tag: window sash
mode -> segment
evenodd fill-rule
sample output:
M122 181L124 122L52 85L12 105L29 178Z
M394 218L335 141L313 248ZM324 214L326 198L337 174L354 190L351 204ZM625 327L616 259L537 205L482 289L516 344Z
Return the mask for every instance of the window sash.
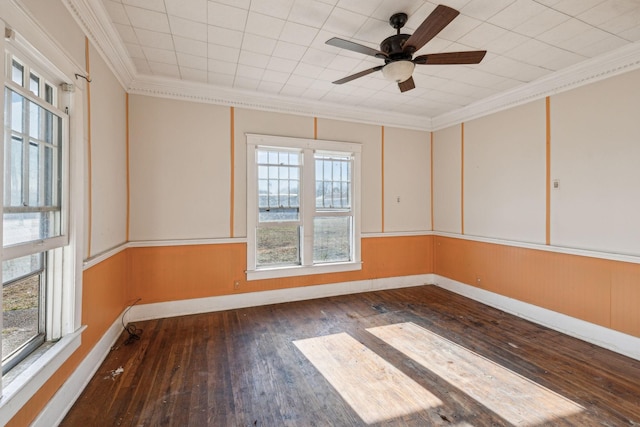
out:
M47 148L53 148L58 151L56 161L49 165L51 178L55 181L52 185L52 193L46 197L42 191L37 195L38 203L34 206L24 206L24 199L33 196L30 186L30 176L24 176L28 173L23 169L21 196L23 202L21 206L7 199L9 195L5 194L3 213L3 221L6 214L24 213L45 214L50 213L59 217L52 220L57 228L54 234L4 246L2 253L2 260L7 260L61 247L69 244L67 217L66 210L68 203L66 196L68 185L68 158L69 152L68 141L69 123L67 114L61 110L48 103L45 99L37 97L8 77L5 83L5 105L10 109L10 93L14 92L45 111L40 120L45 120L48 112L59 118L57 125L52 124L52 131L56 136L51 135L48 142L46 132L39 140L30 135L30 128L27 124L23 126L22 132L17 132L5 124L3 150L7 151L7 140L12 142L15 137L21 138L26 147L25 150L31 149L33 139L40 155ZM38 74L36 74L23 64L18 62L23 68L23 83L28 85L31 81L31 76L35 75L39 78L40 94L53 100L55 96L48 82ZM39 181L37 185L41 190L44 186L43 181L47 166L44 156L39 156L40 162L37 175ZM11 172L6 158L5 160L5 181ZM11 183L5 182L4 193L9 193L7 186ZM23 110L22 114L31 115L28 111ZM45 203L56 200L55 204ZM28 160L22 158L23 164ZM55 142L50 138L56 138Z
M306 139L247 134L247 248L247 278L252 281L253 273L275 274L274 277L301 275L335 271L348 271L360 268L360 229L358 209L359 201L359 162L360 144ZM259 219L260 212L258 196L258 168L261 164L258 160L258 150L267 148L278 151L295 150L302 153L300 185L300 221L284 221L266 222ZM257 236L260 231L286 224L300 226L300 263L293 265L270 264L260 265L257 259L259 244ZM345 206L335 207L316 206L316 174L315 170L317 158L330 158L336 156L342 162L349 162L349 176L340 181L348 184L347 192L349 199ZM349 248L348 260L344 256L337 260L314 260L314 220L327 217L344 218L349 222L348 238L341 243L348 242Z

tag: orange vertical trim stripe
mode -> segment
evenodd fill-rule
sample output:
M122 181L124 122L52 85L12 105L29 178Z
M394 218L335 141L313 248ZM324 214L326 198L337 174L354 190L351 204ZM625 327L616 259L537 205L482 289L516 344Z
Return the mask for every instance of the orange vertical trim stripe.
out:
M230 107L230 237L233 238L234 236L234 226L235 204L235 112L234 107Z
M384 131L384 126L381 126L381 185L381 206L382 210L381 219L381 232L385 232L385 215L384 217L385 209L385 195L384 188L385 190L384 170L385 166L384 155L385 148Z
M433 149L434 139L434 134L432 131L430 134L430 199L431 221L431 230L434 231L434 175L433 168L434 162L433 157L434 147Z
M550 106L550 97L546 97L546 245L550 245L551 235L550 217L551 193L551 139Z
M90 47L88 38L85 36L85 64L87 76L86 90L87 96L87 170L88 174L87 178L88 188L88 221L87 228L88 232L87 241L87 258L91 257L92 229L92 157L91 144L92 140L91 127L91 107L90 62Z
M464 234L464 176L464 123L461 123L461 234L465 235Z
M130 153L130 147L129 106L129 94L125 92L125 102L126 100L125 110L126 118L125 116L126 136L125 140L126 146L126 195L127 199L126 204L126 242L130 241Z
M314 117L314 139L318 140L318 118L316 117Z

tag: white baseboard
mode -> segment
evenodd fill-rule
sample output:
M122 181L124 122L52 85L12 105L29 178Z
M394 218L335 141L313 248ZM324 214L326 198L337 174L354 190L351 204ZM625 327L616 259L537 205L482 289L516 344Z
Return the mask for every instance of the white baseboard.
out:
M332 296L406 287L433 284L434 274L418 275L376 279L292 288L211 297L158 303L142 304L133 306L127 315L130 321L137 321L210 312L264 305L305 300Z
M640 361L640 338L617 331L527 303L478 288L438 275L434 275L434 283L438 286L490 306L565 334L616 352Z
M60 424L65 416L96 372L108 354L110 350L122 332L121 313L107 331L56 393L50 400L31 425L33 427L43 427L56 426Z

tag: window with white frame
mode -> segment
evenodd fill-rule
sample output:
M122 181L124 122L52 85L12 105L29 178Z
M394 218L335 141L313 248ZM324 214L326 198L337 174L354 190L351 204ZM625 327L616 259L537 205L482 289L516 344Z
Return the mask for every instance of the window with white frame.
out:
M7 372L46 340L55 340L61 337L60 299L62 291L64 247L69 243L67 230L68 186L68 115L58 107L59 89L43 72L10 52L5 55L3 174L2 179L3 218L2 277L3 289L2 370Z
M359 191L360 187L360 145L355 143L247 134L247 248L247 279L255 279L356 270L361 268L360 249Z

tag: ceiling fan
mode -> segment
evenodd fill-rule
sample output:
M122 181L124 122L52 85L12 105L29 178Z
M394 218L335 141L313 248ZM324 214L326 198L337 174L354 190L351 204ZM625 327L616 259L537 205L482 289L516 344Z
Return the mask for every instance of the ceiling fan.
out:
M389 22L392 27L397 30L397 34L386 38L380 45L380 51L351 41L335 37L328 40L326 44L383 59L385 64L368 69L335 81L334 84L342 84L380 70L387 79L397 82L401 93L416 88L412 75L415 65L447 64L476 64L481 62L487 51L469 51L441 53L421 55L413 59L413 54L421 48L441 31L460 13L456 10L444 5L438 5L435 9L422 23L412 35L400 33L401 28L406 24L408 17L406 13L396 13L390 17Z

